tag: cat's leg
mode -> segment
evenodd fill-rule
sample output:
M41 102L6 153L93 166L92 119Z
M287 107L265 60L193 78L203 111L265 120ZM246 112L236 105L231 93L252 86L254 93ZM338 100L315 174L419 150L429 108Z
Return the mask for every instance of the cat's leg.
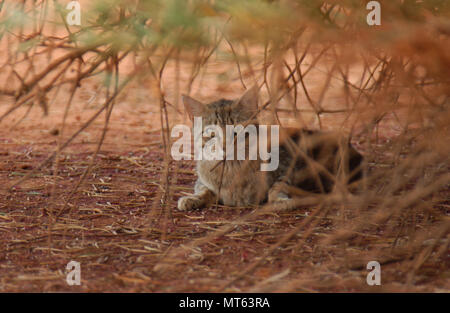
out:
M196 182L194 190L196 194L192 195L183 197L178 200L178 210L182 210L182 211L202 208L207 207L213 204L216 199L216 196L214 192L210 190L198 179Z
M270 203L283 202L291 200L291 198L289 197L287 185L285 182L279 181L275 182L269 190L268 195L268 202Z

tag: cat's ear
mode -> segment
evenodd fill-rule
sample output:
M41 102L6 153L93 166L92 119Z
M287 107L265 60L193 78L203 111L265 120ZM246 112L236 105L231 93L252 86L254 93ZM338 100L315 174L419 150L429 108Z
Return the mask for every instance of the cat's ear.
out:
M235 102L234 106L241 109L247 112L252 115L257 112L258 108L258 91L259 89L257 85L254 85L254 86L246 91L240 99Z
M204 104L194 99L187 95L182 95L182 100L183 102L190 119L193 120L195 116L202 116L202 115L204 111Z

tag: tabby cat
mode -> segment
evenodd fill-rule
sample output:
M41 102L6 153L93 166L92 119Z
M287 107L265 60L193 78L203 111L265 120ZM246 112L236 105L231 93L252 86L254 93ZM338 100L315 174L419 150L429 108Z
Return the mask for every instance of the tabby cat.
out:
M337 133L307 130L303 129L280 128L279 143L279 165L274 171L260 171L261 162L267 162L258 158L254 160L247 159L243 160L197 160L196 171L198 178L195 184L195 194L180 198L178 202L178 210L188 210L209 207L218 200L220 204L231 206L243 206L256 205L268 202L288 201L293 197L303 195L308 192L319 193L329 193L337 183L345 186L361 178L361 167L362 157L343 136ZM241 98L234 101L223 99L210 103L206 105L188 96L183 96L183 102L192 121L196 117L201 117L203 127L210 125L217 125L222 128L225 135L225 125L259 125L256 117L258 110L258 87L253 87L244 94ZM249 141L246 137L245 146L249 150Z

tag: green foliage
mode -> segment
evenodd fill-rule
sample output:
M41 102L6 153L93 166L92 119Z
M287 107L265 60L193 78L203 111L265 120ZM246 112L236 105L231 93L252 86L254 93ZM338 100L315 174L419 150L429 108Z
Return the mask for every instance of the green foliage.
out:
M365 7L367 1L355 0L336 1L302 0L280 1L254 0L226 0L213 2L205 0L186 1L182 0L137 0L132 2L123 0L96 0L82 6L82 25L78 27L71 27L71 39L77 46L101 44L115 51L126 51L159 46L188 49L211 45L215 42L217 31L226 33L227 37L234 40L250 40L255 44L278 46L282 47L289 43L298 31L306 27L320 39L327 31L326 38L342 39L342 31L352 27L359 27L362 31L366 31L365 18L368 12ZM403 21L425 23L425 16L429 14L447 17L450 10L450 2L445 0L432 0L420 2L409 1L381 1L383 22ZM0 21L0 36L31 24L42 14L37 8L33 10L18 4L10 4L4 6ZM64 2L53 1L56 20L62 26L67 12ZM29 49L30 43L39 44L39 40L23 44L20 49Z
M5 32L13 31L13 30L24 27L32 21L29 17L24 11L19 8L10 5L6 5L3 9L4 14L0 17L0 36L3 36Z

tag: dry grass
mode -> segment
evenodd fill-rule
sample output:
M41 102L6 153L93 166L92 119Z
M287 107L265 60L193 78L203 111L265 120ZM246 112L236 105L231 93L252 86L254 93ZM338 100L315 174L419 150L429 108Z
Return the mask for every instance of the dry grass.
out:
M114 8L106 10L101 1L95 3L96 10L83 9L82 28L64 25L49 0L32 5L30 0L11 5L0 13L1 52L0 117L0 291L266 291L270 292L361 291L450 291L449 237L450 140L450 40L449 7L444 2L422 3L394 1L382 1L382 26L368 27L365 23L365 1L329 1L326 5L319 1L147 1L135 1L136 7L115 0ZM186 192L191 192L195 179L192 162L180 162L170 159L170 127L187 120L179 100L182 92L207 100L221 97L234 98L255 83L261 86L261 119L283 125L340 130L351 135L355 147L364 154L366 178L355 195L340 187L331 194L298 198L294 208L268 206L245 208L218 207L200 211L177 212L176 200ZM82 263L82 286L72 288L65 283L65 266L71 259ZM382 286L371 287L366 284L366 265L371 259L381 262ZM20 10L26 11L27 19L20 19Z

